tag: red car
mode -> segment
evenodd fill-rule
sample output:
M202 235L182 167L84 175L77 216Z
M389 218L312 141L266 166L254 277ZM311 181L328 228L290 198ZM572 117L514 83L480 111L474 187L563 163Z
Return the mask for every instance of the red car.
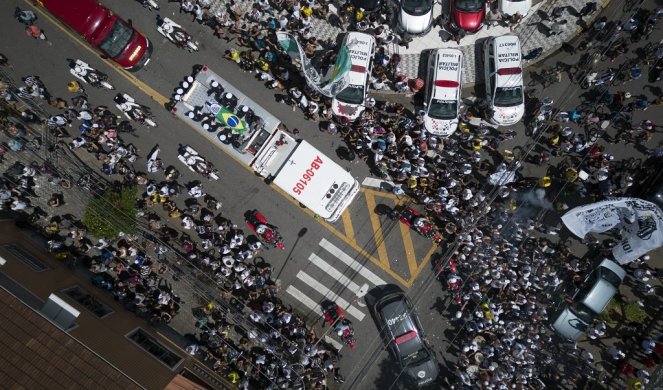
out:
M98 0L37 0L37 3L44 7L59 19L81 35L95 48L124 68L131 71L135 71L143 67L149 62L152 51L152 45L146 37L112 11L104 6Z
M450 0L450 6L452 18L451 21L451 28L455 30L463 30L468 33L475 33L482 28L486 10L486 0Z

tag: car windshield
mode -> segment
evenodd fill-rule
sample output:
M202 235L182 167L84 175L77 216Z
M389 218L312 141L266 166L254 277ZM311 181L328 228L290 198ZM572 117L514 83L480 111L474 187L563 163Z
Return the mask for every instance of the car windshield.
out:
M349 85L334 97L343 103L354 104L363 104L364 98L364 85Z
M430 104L428 111L428 115L433 119L448 120L454 119L458 116L457 109L457 101L453 100L445 100L433 99Z
M583 304L578 302L570 306L569 305L569 309L575 316L579 318L583 321L588 324L592 323L594 319L594 315L592 311Z
M417 351L408 355L403 358L403 362L405 366L410 366L417 365L426 360L429 358L429 355L425 348L422 348Z
M432 4L433 4L432 0L402 0L402 7L404 11L411 15L415 16L419 16L427 14L432 8Z
M485 5L485 0L455 0L455 8L460 11L467 12L475 12L481 10Z
M602 267L600 269L601 274L601 278L605 280L611 284L612 285L618 288L621 284L621 280L617 274L608 268Z
M508 107L521 105L523 102L522 87L498 87L495 92L494 105L498 107Z
M130 40L133 33L133 30L118 19L115 23L107 37L103 41L99 47L111 58L116 58L125 48Z

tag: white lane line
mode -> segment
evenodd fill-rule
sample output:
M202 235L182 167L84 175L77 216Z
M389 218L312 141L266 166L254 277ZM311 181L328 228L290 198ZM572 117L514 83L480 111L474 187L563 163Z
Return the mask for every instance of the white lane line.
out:
M344 263L351 268L356 271L374 285L382 285L387 284L386 282L371 271L363 266L348 255L339 248L330 242L323 238L320 242L319 245L333 255L339 259Z
M382 183L386 183L393 187L393 183L385 180L368 177L367 177L362 181L362 186L373 187L378 188L382 188Z
M339 282L355 294L360 291L360 286L359 286L323 260L323 259L313 253L311 253L309 257L310 261L323 271Z
M302 271L299 271L296 277L324 296L325 298L330 300L334 302L338 305L345 311L361 322L365 316L361 311L354 307L348 302L319 282L309 275Z
M298 300L307 307L311 310L317 313L321 316L324 316L321 307L306 294L305 294L293 286L291 285L287 287L286 292L293 296L294 298Z
M343 344L342 344L333 338L327 335L325 335L324 338L325 341L333 346L333 347L339 351L343 348Z

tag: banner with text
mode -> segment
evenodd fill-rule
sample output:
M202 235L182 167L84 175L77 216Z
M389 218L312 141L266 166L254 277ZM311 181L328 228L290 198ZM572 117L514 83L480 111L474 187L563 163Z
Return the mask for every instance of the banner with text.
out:
M571 232L582 238L588 233L592 232L601 233L609 230L618 226L622 231L622 239L613 249L613 256L621 264L627 264L650 251L663 245L663 213L659 207L653 203L636 198L617 198L594 203L574 208L562 216L562 221Z

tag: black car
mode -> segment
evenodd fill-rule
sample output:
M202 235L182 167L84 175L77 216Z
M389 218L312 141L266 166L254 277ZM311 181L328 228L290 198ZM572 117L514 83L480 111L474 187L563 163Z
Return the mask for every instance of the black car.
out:
M366 13L370 13L375 11L381 6L382 2L382 0L351 0L352 5L357 9L358 9L362 8Z
M393 358L398 361L409 380L419 386L432 383L437 377L439 373L438 365L433 352L424 340L425 335L416 313L411 303L403 292L395 292L387 295L379 299L374 307L376 315L385 336L388 348Z

